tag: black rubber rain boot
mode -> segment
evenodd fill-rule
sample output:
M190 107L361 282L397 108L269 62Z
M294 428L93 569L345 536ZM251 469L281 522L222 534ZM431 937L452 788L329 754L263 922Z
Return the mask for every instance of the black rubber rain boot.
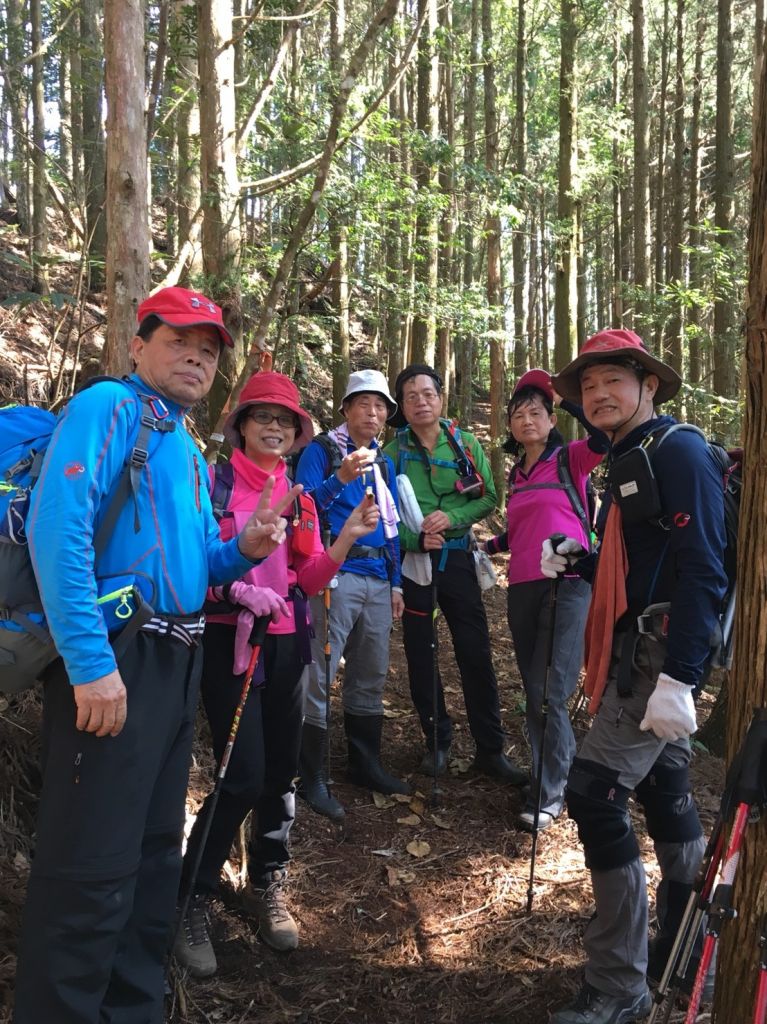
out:
M348 746L349 770L352 782L361 787L385 794L411 794L411 787L405 782L397 779L386 772L380 763L380 754L383 719L383 715L354 715L347 712L344 717Z
M300 776L297 793L315 812L326 817L335 822L343 822L345 815L344 808L329 790L326 775L327 753L327 731L304 721L302 733L302 741L299 765Z

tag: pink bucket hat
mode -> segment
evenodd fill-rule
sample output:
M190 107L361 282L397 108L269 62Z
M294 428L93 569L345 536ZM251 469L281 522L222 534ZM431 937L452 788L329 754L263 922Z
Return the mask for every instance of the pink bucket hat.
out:
M228 442L234 447L241 447L241 437L238 427L240 418L246 409L256 405L276 405L284 407L295 414L299 421L299 426L294 443L290 451L300 450L310 442L314 435L314 428L310 415L301 407L299 393L294 383L286 376L274 371L259 371L253 375L242 390L237 407L230 413L225 422L223 432Z

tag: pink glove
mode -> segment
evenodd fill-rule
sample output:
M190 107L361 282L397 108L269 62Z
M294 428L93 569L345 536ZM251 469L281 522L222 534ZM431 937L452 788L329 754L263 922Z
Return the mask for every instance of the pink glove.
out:
M229 586L229 598L232 603L240 605L251 612L256 617L271 616L272 621L276 622L283 616L289 616L289 610L285 600L269 587L260 587L240 581L236 581Z

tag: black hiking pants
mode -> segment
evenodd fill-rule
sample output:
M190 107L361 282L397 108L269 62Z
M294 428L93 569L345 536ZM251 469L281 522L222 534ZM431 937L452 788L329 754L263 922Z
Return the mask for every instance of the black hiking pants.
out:
M45 682L42 743L43 785L37 824L37 840L22 923L13 1024L163 1024L164 967L170 943L180 871L186 793L202 657L201 647L189 647L176 638L139 633L118 664L127 692L127 722L118 737L100 737L76 730L73 692L61 660L51 666Z
M497 682L492 662L487 620L471 552L459 549L450 549L442 572L438 570L439 556L432 558L433 578L437 586L437 601L449 627L460 674L469 726L478 749L487 752L502 751L504 738L501 722ZM432 587L418 585L403 576L404 615L403 632L411 694L429 749L433 746L432 708L433 701L432 618ZM452 724L446 708L441 676L438 681L437 733L439 749L446 749L451 743Z
M295 788L293 782L298 770L303 713L302 660L295 634L267 634L263 648L265 684L250 689L200 865L194 891L211 895L218 889L221 872L239 828L251 809L255 813L248 853L248 873L251 882L261 889L270 883L272 871L286 867L290 859L288 837L295 815ZM244 675L232 674L235 627L211 622L205 629L202 695L211 731L216 764L220 764L242 689ZM209 795L195 821L184 860L181 891L184 895L212 801Z

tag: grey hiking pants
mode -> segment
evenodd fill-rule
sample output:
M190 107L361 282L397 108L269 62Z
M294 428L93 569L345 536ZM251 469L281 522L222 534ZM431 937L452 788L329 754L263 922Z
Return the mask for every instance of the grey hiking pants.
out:
M609 679L602 701L591 728L582 743L571 771L568 793L571 785L584 792L583 780L592 771L592 781L599 776L600 765L614 775L617 790L634 790L643 804L663 880L689 884L694 881L705 846L686 780L691 753L689 739L671 742L658 739L651 731L641 732L639 727L666 653L663 645L650 639L639 639L634 657L631 695L623 698L617 693L616 678L618 659L625 636L618 636L614 645ZM646 988L648 926L648 894L644 867L639 856L610 869L598 836L589 833L588 804L581 798L570 807L571 816L577 819L590 868L596 911L584 934L586 981L602 992L614 996L640 995ZM635 841L628 812L624 813L628 841ZM656 777L672 783L654 787Z
M343 692L343 711L356 715L380 716L383 712L383 694L389 663L389 648L392 623L390 583L377 577L341 571L338 575L338 586L331 591L330 624L330 679L335 677L341 655L345 657ZM308 668L308 680L304 711L305 720L316 727L325 728L325 670L324 638L325 632L323 597L319 595L311 600L312 621L316 635L312 642L312 663Z
M561 811L568 772L577 747L569 717L568 702L576 687L582 662L584 629L591 595L591 586L579 577L565 577L556 584L558 588L552 661L548 682L548 716L543 772L541 809L555 815ZM508 586L507 613L518 666L526 692L526 725L531 754L533 780L537 779L542 732L542 707L549 643L551 580L537 580ZM533 784L530 800L534 800L535 788Z

